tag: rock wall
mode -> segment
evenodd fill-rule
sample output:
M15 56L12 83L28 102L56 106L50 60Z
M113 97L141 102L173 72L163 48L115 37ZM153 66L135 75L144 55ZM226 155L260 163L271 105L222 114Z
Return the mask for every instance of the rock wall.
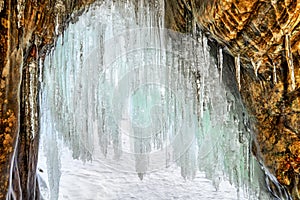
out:
M300 57L300 31L300 2L296 0L287 1L285 0L267 1L257 0L249 0L239 1L235 0L221 1L204 1L206 4L203 10L203 1L197 0L193 0L191 4L191 10L193 14L193 18L200 27L210 32L212 38L216 39L220 43L225 45L230 53L236 58L240 58L243 65L241 69L236 68L237 80L240 86L240 92L246 106L253 117L254 137L255 141L254 152L259 159L271 173L275 175L280 184L286 186L295 200L300 198L298 193L299 185L300 151L300 69L299 65Z
M300 199L298 195L298 183L300 160L300 141L299 137L300 123L300 75L299 62L300 42L299 37L300 3L296 0L279 0L275 1L249 0L201 0L183 1L165 0L166 18L166 27L183 32L190 32L196 24L227 49L230 54L241 60L242 67L235 69L242 96L246 105L253 117L255 140L254 153L275 176L282 185L286 186L295 199ZM4 199L6 195L19 199L21 195L26 199L39 199L38 188L36 182L36 168L38 149L39 131L38 118L38 75L42 60L50 46L54 44L56 36L60 34L66 27L69 21L74 20L93 0L72 0L63 1L59 0L51 1L0 0L0 73L0 168L0 198Z
M259 0L253 1L237 1L233 0L229 1L216 1L202 12L198 12L201 8L201 1L194 0L192 4L192 11L195 15L196 20L203 28L208 30L217 40L225 45L234 57L240 57L243 64L240 73L240 91L247 108L253 116L254 130L256 142L256 155L264 164L271 173L275 175L280 184L286 186L294 199L299 199L298 188L299 190L300 146L300 68L300 33L300 2L296 0L288 1L283 0L273 1L263 1Z
M0 0L0 17L1 21L0 28L0 70L1 74L0 83L0 187L0 199L5 199L6 195L11 198L39 199L38 188L36 181L36 169L39 139L38 114L38 75L41 64L40 62L45 55L47 50L54 42L57 35L61 33L69 21L75 19L92 0L64 1L59 0L55 1L46 0L42 1L8 0L6 1Z

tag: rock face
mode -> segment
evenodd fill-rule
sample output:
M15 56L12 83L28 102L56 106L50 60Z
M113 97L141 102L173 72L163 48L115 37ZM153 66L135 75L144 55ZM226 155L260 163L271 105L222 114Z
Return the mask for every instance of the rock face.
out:
M175 30L183 32L190 32L194 24L209 32L212 38L228 49L229 53L235 57L240 58L242 66L237 72L240 91L246 105L253 118L255 138L254 152L272 174L276 176L279 182L287 188L294 199L300 199L298 195L300 158L300 71L299 67L300 51L300 10L300 3L295 0L274 0L270 1L254 0L165 0L166 26ZM10 191L14 190L15 198L34 199L39 199L38 186L36 182L36 169L38 150L39 131L38 124L38 75L40 68L39 58L45 57L45 49L54 43L56 36L61 33L69 21L75 18L88 5L94 0L72 0L63 1L59 0L27 1L8 1L0 0L0 41L0 140L0 199L4 199L7 193L13 195Z
M241 1L235 0L210 2L205 9L201 9L202 3L198 0L194 0L192 4L192 12L197 22L201 26L206 29L220 42L226 45L233 56L240 56L244 67L241 70L240 89L243 99L249 111L253 116L254 128L256 147L255 154L264 164L282 185L286 186L288 190L294 199L299 199L298 188L299 190L300 146L300 71L299 65L300 57L300 2L296 0L279 0L275 1L247 0Z
M178 24L171 20L172 16L167 14L168 26L181 31L183 27L188 30L190 21L194 21L199 26L210 33L212 38L227 47L230 54L241 60L242 68L236 70L238 82L243 100L253 118L254 138L255 142L254 149L256 156L277 179L279 183L285 186L294 199L300 199L298 192L299 188L300 148L300 72L299 64L300 58L300 2L296 0L277 0L273 1L251 0L193 0L191 1L182 1L178 4L170 2L169 6L181 10L185 8L186 12L172 12L178 13L176 17L180 19Z
M46 47L54 43L56 37L63 29L69 20L83 9L85 5L91 4L92 0L58 1L49 0L39 1L16 1L10 0L6 1L0 0L0 33L0 70L1 74L0 81L0 199L5 199L6 195L15 199L35 199L40 199L39 195L38 186L36 182L36 168L38 152L39 131L38 122L38 76L40 64L38 62L40 58L44 57Z

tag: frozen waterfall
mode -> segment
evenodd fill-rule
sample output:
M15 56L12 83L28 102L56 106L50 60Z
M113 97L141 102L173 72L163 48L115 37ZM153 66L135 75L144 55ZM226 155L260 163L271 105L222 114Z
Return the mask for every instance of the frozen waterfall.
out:
M102 3L96 3L75 22L71 23L65 32L58 39L55 47L45 59L41 77L40 109L41 117L41 142L39 163L41 191L45 199L141 199L144 192L151 199L267 199L268 197L261 188L260 183L261 170L251 153L251 138L247 115L238 97L223 84L225 64L222 48L218 52L218 60L211 56L206 35L195 29L194 35L183 34L164 29L163 14L163 3L158 1L153 5L140 0L138 9L131 3L114 3L110 0ZM160 188L153 197L145 188L152 189L157 184ZM116 187L124 187L122 191L117 192ZM69 195L81 193L80 197ZM209 184L214 189L206 189ZM179 194L186 191L189 195ZM121 196L127 192L129 196Z

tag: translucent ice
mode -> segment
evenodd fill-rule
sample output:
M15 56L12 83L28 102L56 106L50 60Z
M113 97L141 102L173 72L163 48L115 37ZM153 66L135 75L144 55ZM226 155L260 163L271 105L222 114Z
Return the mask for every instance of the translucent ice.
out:
M239 101L224 85L221 78L224 68L223 52L219 51L219 63L211 56L207 38L201 32L199 38L163 29L163 1L155 1L154 5L141 0L136 6L129 1L116 3L105 1L101 4L95 4L64 32L64 37L59 37L55 47L46 58L42 75L41 102L41 132L43 140L42 148L47 157L48 179L51 199L58 199L60 172L60 153L63 145L67 145L72 152L74 159L79 159L85 162L104 157L112 168L123 171L135 171L141 179L149 172L167 167L175 161L181 168L181 173L184 178L193 178L198 170L205 172L218 189L221 179L228 179L249 198L259 198L259 184L256 176L259 169L251 153L251 137L249 129L247 114ZM239 81L239 64L238 60L237 65L237 77ZM126 160L126 166L122 164Z

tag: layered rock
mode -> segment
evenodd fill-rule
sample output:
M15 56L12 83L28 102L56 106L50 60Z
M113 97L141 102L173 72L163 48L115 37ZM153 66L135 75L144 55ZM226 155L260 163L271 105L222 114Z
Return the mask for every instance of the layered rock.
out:
M76 15L82 11L84 7L92 2L92 0L60 1L61 0L53 1L13 1L0 1L0 16L1 20L0 29L0 70L1 74L0 83L0 170L0 199L5 199L6 195L18 199L22 198L25 199L39 199L38 185L36 179L36 170L39 138L38 115L38 76L40 64L39 62L40 58L44 57L49 45L53 45L55 40L56 36L62 32L69 20L73 20Z
M225 45L231 55L237 58L240 58L243 65L242 69L236 69L236 73L240 73L237 77L241 95L245 104L253 118L254 136L255 143L254 152L259 160L263 162L264 166L276 177L280 184L284 185L292 195L295 200L300 198L298 192L299 186L300 148L300 71L299 65L300 57L300 9L300 2L296 0L295 1L279 0L274 1L250 0L239 1L235 0L229 0L223 1L219 0L207 1L194 0L186 4L186 8L190 10L196 23L205 30L209 31L211 37L215 39L220 43Z
M183 32L190 32L196 24L202 29L210 33L210 37L225 47L231 55L241 60L242 66L237 72L240 92L249 111L252 116L255 143L254 152L258 158L277 179L282 185L286 186L295 199L300 199L298 195L298 183L300 160L300 141L299 137L300 125L300 80L299 57L300 52L299 13L300 2L291 0L276 0L272 1L252 0L194 0L190 1L180 0L165 0L166 27ZM85 6L89 5L94 0L56 1L45 0L41 1L0 1L0 41L0 133L0 199L5 198L9 187L15 191L16 198L39 199L38 188L36 181L36 170L39 134L38 121L38 74L41 66L39 62L40 58L44 57L49 45L53 45L58 34L62 32L70 20L75 20Z

